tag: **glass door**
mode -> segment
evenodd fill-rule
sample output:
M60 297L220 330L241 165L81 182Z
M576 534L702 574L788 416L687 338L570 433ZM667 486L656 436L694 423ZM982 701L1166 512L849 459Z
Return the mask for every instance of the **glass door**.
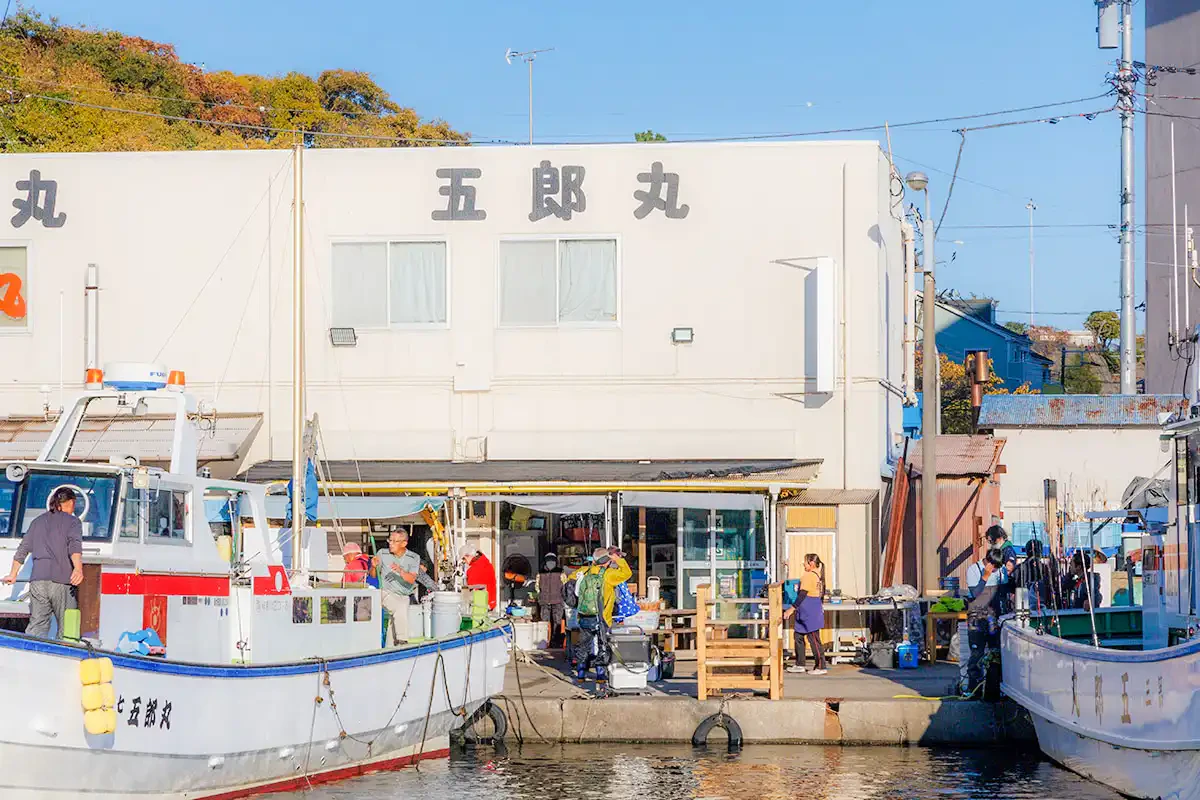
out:
M681 608L695 608L695 587L704 584L714 585L715 581L710 555L712 546L711 512L706 509L678 509L678 553L677 558L678 570L677 605Z
M755 597L767 581L766 536L762 511L738 510L680 509L678 527L679 607L694 607L696 586L706 583L711 586L715 597ZM741 610L751 610L750 606L742 606Z

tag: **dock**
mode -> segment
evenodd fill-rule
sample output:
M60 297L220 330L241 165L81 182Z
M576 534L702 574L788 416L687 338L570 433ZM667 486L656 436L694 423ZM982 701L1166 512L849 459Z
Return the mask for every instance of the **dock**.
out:
M785 675L783 700L737 694L701 701L696 698L695 662L679 662L674 679L654 683L645 694L593 697L594 684L574 685L567 677L565 662L550 653L535 653L529 661L509 664L504 692L495 700L509 717L508 741L567 743L639 742L690 743L694 731L704 719L723 710L739 723L745 744L812 744L988 747L1035 742L1033 729L1024 710L1009 701L994 703L946 699L959 673L956 664L929 665L916 670L871 670L835 664L826 676ZM725 734L713 732L714 743Z

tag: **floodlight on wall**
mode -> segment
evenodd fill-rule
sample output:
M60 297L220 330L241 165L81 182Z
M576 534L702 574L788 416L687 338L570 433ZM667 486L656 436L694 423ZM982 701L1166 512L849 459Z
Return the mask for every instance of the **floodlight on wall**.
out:
M671 333L671 340L673 344L691 344L694 340L694 329L690 327L675 327Z
M357 343L357 336L354 327L333 327L329 329L331 345L337 347L354 347Z

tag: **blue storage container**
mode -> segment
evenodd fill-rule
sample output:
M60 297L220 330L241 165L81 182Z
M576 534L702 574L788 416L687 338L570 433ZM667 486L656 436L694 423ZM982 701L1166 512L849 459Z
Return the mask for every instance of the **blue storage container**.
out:
M795 605L798 595L799 586L800 582L799 579L790 579L782 583L782 602L785 607Z
M897 659L899 668L904 669L914 669L918 667L919 651L919 645L911 642L907 642L897 646Z

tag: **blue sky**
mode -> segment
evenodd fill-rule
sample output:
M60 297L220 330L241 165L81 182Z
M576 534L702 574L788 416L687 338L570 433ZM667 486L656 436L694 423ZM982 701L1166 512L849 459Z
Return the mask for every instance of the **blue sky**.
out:
M209 68L271 74L341 68L368 70L398 101L478 136L523 141L527 134L526 76L523 65L505 65L504 49L557 48L535 64L535 136L540 140L628 140L636 130L652 128L675 138L820 130L961 115L1101 95L1116 52L1097 50L1093 0L1052 0L1027 7L957 0L817 2L634 2L566 3L469 0L441 3L367 0L342 6L305 0L208 0L202 4L149 0L40 0L34 7L67 23L86 23L175 44L181 57ZM1002 319L1026 320L1029 306L1028 236L1026 228L980 229L959 226L1027 224L1027 199L1036 201L1038 225L1116 223L1118 216L1119 121L1115 113L1098 118L970 132L940 241L939 255L939 286L997 298ZM1118 308L1119 250L1115 234L1104 228L1047 228L1035 230L1037 323L1077 328L1088 310ZM900 170L925 168L940 212L960 139L952 128L993 122L986 120L893 131L892 143ZM1109 108L1109 98L1060 109L1016 115L1014 119ZM1140 54L1141 3L1135 9ZM1145 286L1139 269L1138 303Z

